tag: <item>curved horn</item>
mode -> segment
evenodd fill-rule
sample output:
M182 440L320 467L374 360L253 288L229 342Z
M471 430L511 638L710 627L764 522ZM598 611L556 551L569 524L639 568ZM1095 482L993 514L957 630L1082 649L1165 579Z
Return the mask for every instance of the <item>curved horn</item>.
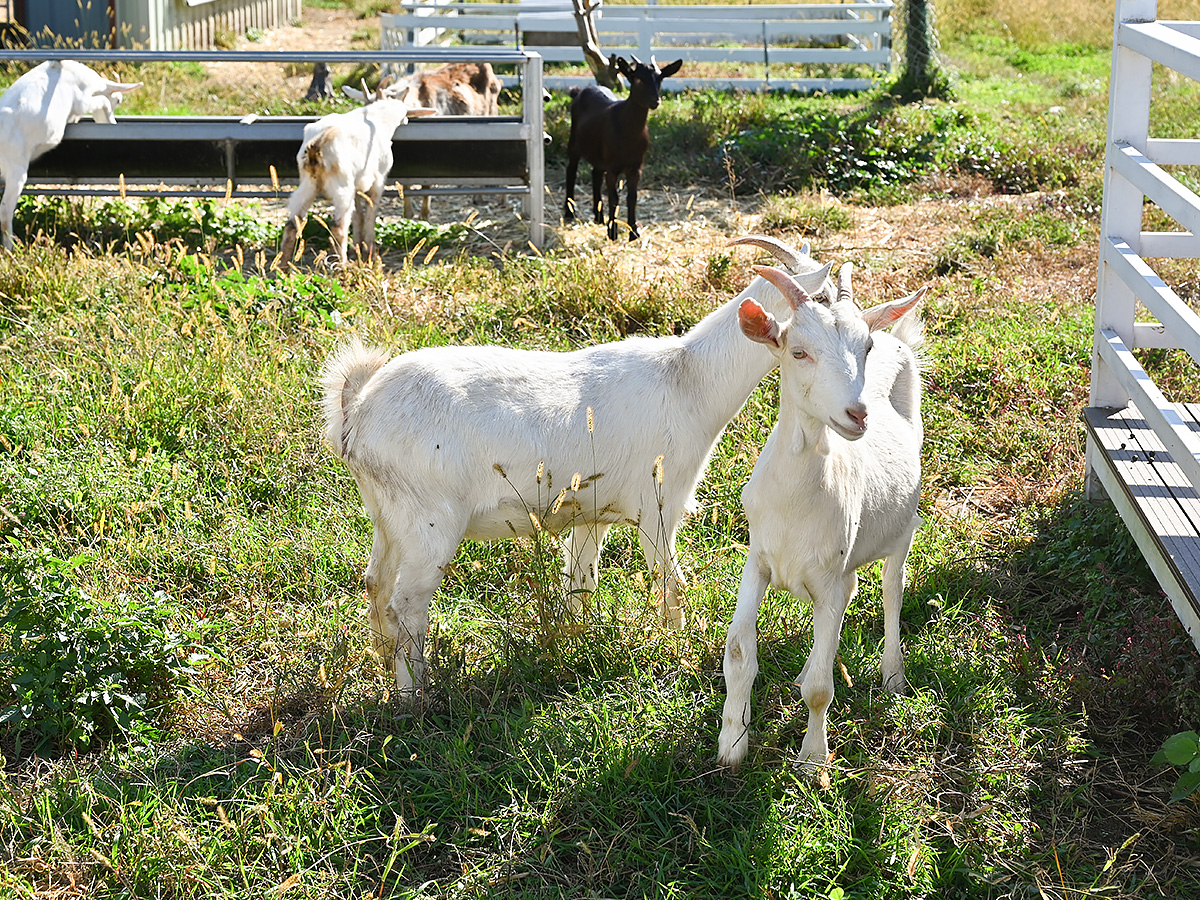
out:
M772 237L756 234L734 238L727 242L725 246L745 245L754 246L767 251L794 273L801 265L801 256L791 247Z
M851 274L853 266L852 262L847 261L840 268L838 277L837 294L837 302L842 303L842 302L853 303L853 299L851 287Z
M116 93L125 93L136 89L142 86L142 82L130 83L123 83L118 80L112 81L108 81L104 92L111 94Z
M756 265L752 267L755 272L767 280L779 289L793 310L798 310L801 305L811 300L809 295L792 277L788 272L778 268Z

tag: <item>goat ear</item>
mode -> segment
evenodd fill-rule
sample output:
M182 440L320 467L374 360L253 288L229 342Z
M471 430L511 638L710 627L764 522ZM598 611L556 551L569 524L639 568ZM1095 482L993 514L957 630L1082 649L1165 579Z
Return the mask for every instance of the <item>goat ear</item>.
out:
M739 325L744 335L753 341L780 348L781 329L777 320L756 301L748 298L741 303L738 313Z
M619 73L627 77L629 77L632 71L630 64L622 57L618 56L615 57L616 67ZM635 64L637 63L636 57L633 57Z
M682 66L683 59L679 59L670 63L660 69L660 77L667 77L676 74Z
M861 313L871 332L889 326L913 309L922 298L928 289L926 286L916 292L902 299L885 303L870 308Z
M365 99L364 95L356 89L348 85L342 85L342 93L349 98L356 101L363 102Z
M811 298L805 289L785 270L778 268L754 265L753 270L772 284L781 292L793 310L797 310L805 303L809 302Z

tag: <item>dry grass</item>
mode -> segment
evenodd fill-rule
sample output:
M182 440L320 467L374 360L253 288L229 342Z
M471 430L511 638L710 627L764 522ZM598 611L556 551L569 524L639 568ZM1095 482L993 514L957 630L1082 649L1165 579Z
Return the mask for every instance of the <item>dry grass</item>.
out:
M964 35L993 32L1011 38L1024 47L1037 46L1049 43L1076 43L1102 47L1111 41L1114 6L1113 0L1077 0L1068 4L1049 0L934 0L937 27L943 41L955 40ZM1200 18L1200 2L1196 0L1161 0L1158 5L1158 18L1187 20Z

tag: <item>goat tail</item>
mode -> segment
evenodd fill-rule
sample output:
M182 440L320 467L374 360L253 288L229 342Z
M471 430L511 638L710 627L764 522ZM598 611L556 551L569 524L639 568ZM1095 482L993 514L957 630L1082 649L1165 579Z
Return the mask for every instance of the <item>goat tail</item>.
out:
M365 346L361 341L355 339L333 352L321 370L322 406L325 422L324 436L328 445L339 458L346 459L354 412L363 391L371 379L389 360L389 353L382 348Z

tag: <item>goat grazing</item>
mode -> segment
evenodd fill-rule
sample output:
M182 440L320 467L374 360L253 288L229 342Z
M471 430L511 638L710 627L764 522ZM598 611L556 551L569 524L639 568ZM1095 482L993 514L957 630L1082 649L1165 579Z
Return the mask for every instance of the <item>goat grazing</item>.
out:
M20 77L0 97L0 173L5 183L3 197L0 201L0 240L6 250L13 247L13 219L17 203L26 183L30 162L61 143L66 125L88 116L101 123L114 123L114 107L120 103L125 93L140 87L141 83L124 84L108 80L81 63L70 60L53 60L42 63Z
M627 191L627 219L631 241L640 236L636 220L636 195L649 142L648 113L659 106L662 80L680 70L683 60L677 60L660 69L652 57L648 65L633 57L633 66L618 56L616 63L619 71L629 82L629 95L622 101L606 88L595 85L572 91L571 112L564 219L570 222L575 216L574 190L580 158L592 164L593 211L595 224L602 224L601 179L606 182L608 202L608 237L613 241L619 236L616 216L619 179L624 175Z
M433 69L421 70L394 81L388 77L378 86L382 96L402 100L411 107L430 108L445 116L495 116L499 114L498 98L502 85L490 64L486 63L452 63ZM343 85L343 91L349 98L363 100L367 93ZM430 198L426 194L422 200L422 218L428 220L430 215ZM404 217L412 218L411 198L404 196Z
M386 352L351 342L331 356L322 372L325 441L353 473L375 532L365 579L376 650L392 664L399 689L409 692L424 683L424 648L431 598L462 539L497 540L544 531L567 534L564 547L567 596L573 613L582 609L581 595L595 589L602 543L612 524L635 524L667 625L681 628L683 575L675 555L675 535L718 438L761 380L778 364L773 354L741 337L738 304L751 293L783 314L785 300L767 281L757 278L740 296L715 310L682 337L638 337L562 353L479 346L432 347L404 353L388 362ZM828 268L770 238L751 236L733 242L764 247L786 263L806 290L834 296Z
M396 130L410 118L435 114L435 110L408 107L399 99L369 99L367 105L345 113L329 114L305 126L302 144L297 156L300 183L288 202L288 216L281 242L281 267L289 267L307 213L318 195L326 196L333 205L332 238L339 265L347 265L347 242L352 220L360 255L368 256L373 252L375 218L393 160L392 139Z
M833 696L833 668L845 611L857 588L857 568L883 558L884 648L881 667L884 686L899 693L906 685L898 632L905 563L917 526L922 435L919 364L913 348L919 345L924 332L918 316L908 316L925 291L862 312L852 303L849 262L839 272L838 301L828 307L813 301L797 281L780 269L754 267L789 299L791 317L782 323L753 299L742 300L739 316L743 334L778 357L781 371L779 418L741 495L750 527L750 544L726 645L723 668L727 688L717 761L736 767L747 755L751 689L757 670L756 623L759 605L769 583L812 601L813 648L798 679L810 716L800 755L805 761L823 765L828 757L826 715ZM897 321L895 335L876 330Z

